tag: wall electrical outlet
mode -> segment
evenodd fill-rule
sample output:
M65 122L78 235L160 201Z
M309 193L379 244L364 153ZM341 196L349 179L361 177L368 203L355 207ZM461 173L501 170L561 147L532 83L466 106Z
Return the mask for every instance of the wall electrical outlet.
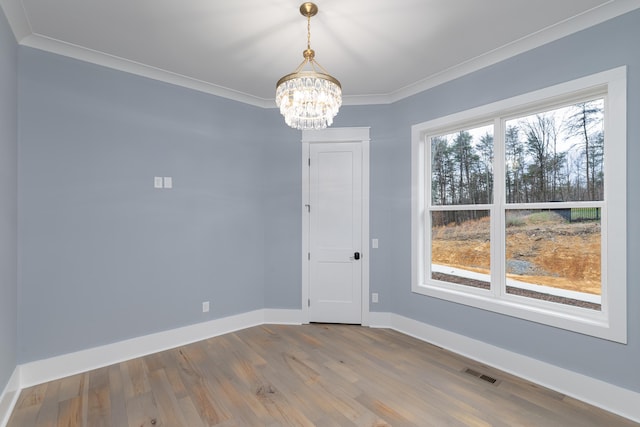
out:
M154 188L159 189L163 188L163 178L161 177L156 177L158 176L154 177Z
M378 303L379 301L379 297L378 293L372 293L372 302L374 303Z
M202 303L202 312L204 313L209 312L210 308L210 304L209 301L206 301Z

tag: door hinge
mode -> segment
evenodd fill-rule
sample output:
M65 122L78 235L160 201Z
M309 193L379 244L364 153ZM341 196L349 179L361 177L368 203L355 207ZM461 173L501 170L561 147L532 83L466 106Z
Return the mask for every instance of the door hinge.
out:
M310 213L310 204L305 204L306 210L307 208L308 213Z
M310 252L308 252L308 260L310 260Z
M310 307L310 299L308 299L308 307Z
M308 166L312 165L311 164L311 161L309 157L308 159Z

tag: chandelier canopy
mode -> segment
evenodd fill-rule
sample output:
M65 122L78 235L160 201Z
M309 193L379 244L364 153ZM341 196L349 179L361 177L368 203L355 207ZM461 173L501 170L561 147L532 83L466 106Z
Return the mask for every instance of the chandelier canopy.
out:
M303 51L304 60L293 73L287 74L278 81L276 87L276 103L285 119L286 124L293 128L302 130L323 129L331 125L342 103L342 91L340 82L326 71L315 59L315 53L310 46L310 25L311 17L317 14L318 8L314 3L306 2L300 6L300 13L307 18L307 49ZM304 70L305 65L309 66L310 70Z

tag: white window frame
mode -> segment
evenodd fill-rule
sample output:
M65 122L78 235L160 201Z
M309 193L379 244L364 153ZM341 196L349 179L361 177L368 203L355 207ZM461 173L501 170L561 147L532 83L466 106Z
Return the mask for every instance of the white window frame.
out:
M621 343L627 343L626 202L627 195L626 152L627 141L626 120L626 67L620 67L536 91L414 125L412 131L412 292L422 294ZM477 205L477 209L491 210L491 288L489 292L462 285L451 285L431 279L426 261L430 245L430 224L427 213L431 178L430 167L430 137L490 123L494 123L494 159L503 159L504 130L506 121L517 116L584 100L592 96L605 98L605 160L604 201L593 204L604 207L601 222L602 237L601 258L602 291L601 311L509 295L503 292L505 276L503 239L505 223L504 214L506 208L539 208L545 205L538 202L534 205L506 204L504 192L504 162L494 160L494 199L492 205ZM550 203L548 207L557 207L557 203Z

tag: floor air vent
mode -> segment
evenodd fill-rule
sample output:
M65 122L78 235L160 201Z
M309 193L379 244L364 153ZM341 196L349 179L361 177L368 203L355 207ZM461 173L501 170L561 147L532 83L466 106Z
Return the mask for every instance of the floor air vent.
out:
M465 368L464 372L470 375L474 376L492 384L496 384L497 383L497 379L469 368Z

